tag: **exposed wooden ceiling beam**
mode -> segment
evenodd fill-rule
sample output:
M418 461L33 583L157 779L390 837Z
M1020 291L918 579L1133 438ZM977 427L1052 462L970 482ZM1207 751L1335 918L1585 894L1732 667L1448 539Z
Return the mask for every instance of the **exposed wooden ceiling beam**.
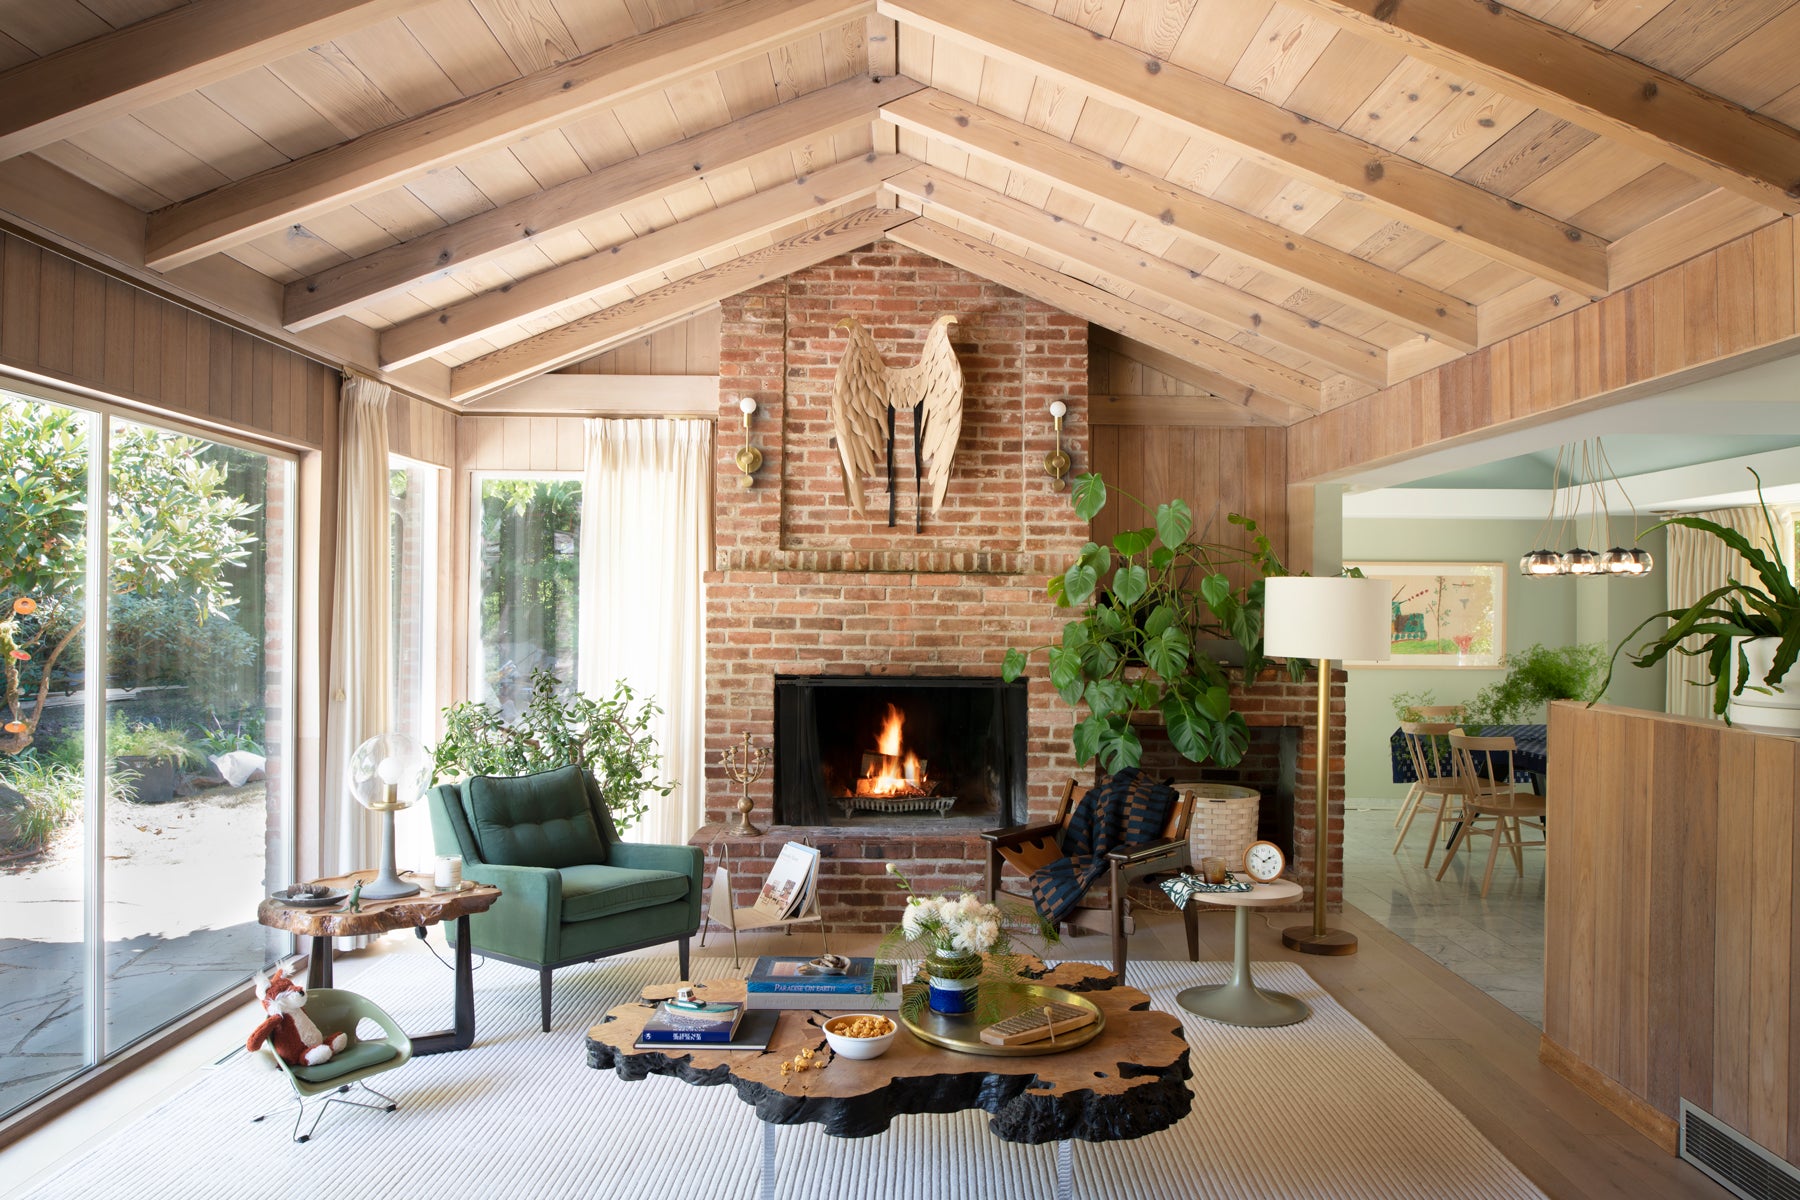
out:
M420 6L426 0L196 0L0 73L0 160L16 157L140 109L195 90L248 69Z
M452 369L452 399L464 401L527 377L544 372L601 351L644 330L680 318L753 287L866 245L915 217L898 209L866 208L722 264L685 277L663 287L474 359Z
M916 165L912 159L897 155L866 155L791 181L469 299L393 326L380 336L381 366L390 369L410 364L463 341L487 335L506 326L542 316L568 304L653 278L668 270L838 206L879 189L884 179Z
M1800 131L1755 113L1727 99L1513 8L1458 0L1294 0L1301 7L1355 33L1392 44L1405 53L1522 100L1700 178L1789 214L1800 211Z
M1111 205L1209 247L1255 263L1344 303L1366 309L1467 352L1480 344L1475 306L1357 257L1125 165L1050 134L930 88L882 106L883 119L1022 172L1093 201Z
M286 286L285 317L289 330L300 330L540 238L551 236L597 214L640 203L730 172L759 155L807 142L822 140L872 119L879 105L919 89L916 82L897 76L883 79L855 78L752 114L734 122L620 162L295 281Z
M1204 371L1211 380L1206 389L1287 423L1308 416L1323 408L1319 381L1274 363L1150 309L1040 265L937 222L923 218L892 234L893 240L1101 326L1119 331L1189 362L1191 371Z
M403 183L430 170L571 121L588 112L624 103L823 30L861 19L870 8L866 0L740 0L620 42L262 172L153 213L147 223L146 261L153 269L168 270Z
M897 194L931 205L992 232L1005 234L1185 308L1230 324L1259 343L1285 347L1380 387L1390 382L1385 349L1325 326L1120 241L1099 234L1027 204L932 167L920 167L887 180L886 186Z
M1537 276L1596 295L1608 291L1607 246L1603 240L1495 194L1213 80L1013 0L878 0L878 11L911 26L1069 86L1140 117L1213 142L1224 142L1257 161L1353 200L1365 200L1418 229Z

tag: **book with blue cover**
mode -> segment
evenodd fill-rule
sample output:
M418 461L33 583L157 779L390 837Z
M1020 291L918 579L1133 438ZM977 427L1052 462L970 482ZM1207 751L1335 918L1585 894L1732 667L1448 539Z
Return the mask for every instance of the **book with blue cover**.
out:
M758 958L745 978L746 993L765 993L867 995L874 991L875 963L873 957L852 957L847 968L842 974L819 972L808 958L763 955Z
M690 1007L664 1001L645 1023L638 1039L641 1043L664 1044L688 1043L721 1044L732 1041L744 1013L745 1006L740 1003L712 1002Z

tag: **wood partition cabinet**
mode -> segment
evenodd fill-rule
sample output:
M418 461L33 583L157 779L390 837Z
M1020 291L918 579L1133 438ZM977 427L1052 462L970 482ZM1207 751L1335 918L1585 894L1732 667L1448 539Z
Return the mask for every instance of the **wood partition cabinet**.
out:
M1674 1152L1680 1099L1686 1098L1792 1164L1800 1165L1800 955L1800 896L1793 884L1800 834L1795 798L1800 739L1727 726L1723 722L1564 702L1551 708L1544 1032L1541 1057Z

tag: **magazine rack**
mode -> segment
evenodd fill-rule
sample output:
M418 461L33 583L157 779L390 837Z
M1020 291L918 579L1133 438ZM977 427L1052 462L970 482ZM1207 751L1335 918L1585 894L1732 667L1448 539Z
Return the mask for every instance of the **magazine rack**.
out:
M741 956L738 943L738 932L785 926L786 933L791 935L791 927L798 924L815 923L819 925L821 953L829 953L825 927L818 901L818 879L814 879L810 895L804 908L798 915L782 918L773 918L753 907L734 907L734 897L729 864L729 844L722 842L718 844L719 864L713 874L709 912L709 923L717 923L731 932L733 946L733 968L741 968ZM702 923L699 946L705 948L708 923Z

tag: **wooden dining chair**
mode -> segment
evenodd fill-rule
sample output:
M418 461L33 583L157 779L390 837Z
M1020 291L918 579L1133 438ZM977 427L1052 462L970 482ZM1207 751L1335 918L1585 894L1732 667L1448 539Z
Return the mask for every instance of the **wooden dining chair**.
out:
M1407 710L1413 713L1415 722L1445 722L1460 725L1465 711L1464 705L1409 706ZM1394 819L1394 827L1398 829L1414 807L1421 794L1420 782L1415 769L1415 778Z
M1404 821L1394 844L1393 853L1397 854L1420 810L1429 808L1434 814L1424 865L1428 870L1446 821L1458 821L1467 787L1458 776L1453 758L1447 773L1441 769L1444 759L1440 752L1447 735L1463 732L1457 724L1445 721L1404 722L1400 728L1417 780L1413 797L1403 808Z
M1517 747L1512 737L1480 737L1454 733L1449 735L1453 757L1465 788L1462 823L1436 876L1440 881L1457 851L1472 834L1488 832L1491 842L1481 892L1483 899L1488 895L1499 850L1504 841L1522 878L1523 874L1523 849L1546 845L1545 820L1547 809L1545 798L1527 790L1517 790L1513 758ZM1539 832L1539 840L1526 842L1521 837L1526 821Z

